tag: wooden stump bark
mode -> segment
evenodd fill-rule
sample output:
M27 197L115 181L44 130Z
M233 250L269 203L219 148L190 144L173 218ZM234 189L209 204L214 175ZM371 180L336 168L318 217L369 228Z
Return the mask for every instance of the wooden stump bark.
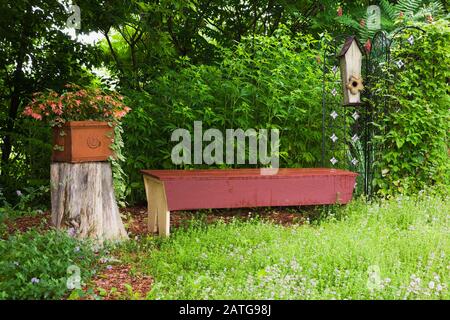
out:
M56 162L51 164L51 189L52 223L57 229L68 230L79 238L90 238L95 239L101 242L105 240L120 240L128 238L120 216L114 193L111 167L109 162L96 162L74 163Z

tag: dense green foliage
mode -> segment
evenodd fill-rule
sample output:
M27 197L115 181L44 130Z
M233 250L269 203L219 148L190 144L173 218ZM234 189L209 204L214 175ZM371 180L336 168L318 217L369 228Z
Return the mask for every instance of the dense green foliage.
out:
M81 28L76 39L65 33L66 22L70 15L67 1L18 0L13 3L3 1L0 5L0 112L0 187L9 201L14 201L15 191L26 186L48 185L51 148L51 131L47 126L37 124L20 116L32 93L49 89L60 91L66 83L72 82L82 86L99 81L92 73L93 68L104 65L112 76L103 81L108 86L115 82L121 91L128 94L132 105L139 105L149 93L150 82L168 72L172 74L184 66L175 62L181 57L188 57L193 65L210 64L220 60L221 48L231 48L243 38L255 35L272 35L283 22L294 36L298 32L318 34L326 28L336 32L342 29L334 19L339 0L329 0L318 3L314 1L285 1L251 0L244 3L236 0L204 1L164 0L156 4L153 0L133 1L124 0L102 1L81 0L75 1L81 10ZM82 37L92 31L97 32L106 39L94 47L81 41ZM151 125L152 119L141 109L137 128ZM365 7L367 1L348 1L346 6Z
M42 213L47 207L46 203L42 203L42 200L49 191L49 189L45 184L37 188L27 187L23 190L16 190L14 205L8 202L4 195L2 190L0 190L0 235L1 238L1 230L3 229L5 220L10 218L14 218L20 215L32 215Z
M280 148L281 166L290 167L313 167L318 165L320 159L321 123L321 65L316 61L318 42L307 35L294 39L283 31L279 30L273 37L258 36L243 39L235 48L222 50L223 57L220 63L199 66L184 62L185 66L180 72L170 72L152 82L149 88L149 94L135 94L130 96L135 103L130 105L133 111L124 121L124 140L127 159L124 167L132 182L141 182L139 169L150 168L177 168L170 160L171 149L176 143L170 141L172 131L177 128L185 128L193 132L193 121L202 121L204 129L217 128L225 135L225 129L232 128L250 129L275 128L280 130ZM194 167L194 165L188 165L183 168ZM140 185L137 190L144 190Z
M356 201L344 208L337 209L336 215L319 224L285 227L253 219L248 222L237 221L227 224L220 222L214 225L205 225L197 220L186 229L179 229L168 239L155 241L151 238L129 246L121 259L135 262L135 268L152 275L156 280L147 298L156 299L450 299L449 288L448 258L450 254L449 219L450 199L424 196L410 198L404 197L368 204L364 201Z
M80 272L81 281L84 282L95 273L96 254L88 243L79 241L63 233L53 231L49 231L43 234L34 230L23 233L17 233L4 240L0 240L0 299L59 299L70 293L66 281L72 276L75 269L68 268L75 266Z
M203 120L205 125L222 130L226 128L281 128L281 166L317 166L320 146L320 65L313 59L319 52L319 40L325 32L331 35L359 33L362 42L373 35L374 30L368 30L367 5L378 4L381 9L381 27L389 32L412 21L448 19L448 7L439 0L358 1L291 1L251 0L243 2L235 0L199 1L164 0L157 3L151 0L134 1L116 0L106 2L82 0L76 1L81 9L81 28L77 33L78 39L63 32L69 13L65 2L51 2L40 0L17 0L14 5L4 2L0 6L2 17L0 21L0 186L4 195L13 205L16 200L15 192L26 187L48 186L51 147L49 127L32 122L21 115L33 92L49 89L60 91L65 83L72 82L82 86L95 84L109 90L111 86L126 97L126 103L134 109L125 124L123 134L126 162L122 169L115 165L115 183L120 197L126 193L130 204L144 199L139 168L173 168L170 159L170 131L179 127L190 129L194 120ZM103 39L95 45L84 44L80 38L92 31L98 32ZM426 59L422 60L420 72L430 75L432 63ZM376 185L387 191L386 183L396 182L403 174L384 181ZM434 99L428 91L413 101L418 107L421 99ZM419 87L414 78L403 76L404 83ZM432 172L436 175L444 170L439 164ZM448 50L448 41L439 44L443 51ZM416 162L408 170L410 177L417 167ZM94 74L95 68L102 68L101 77ZM424 139L420 153L430 144ZM429 37L428 48L433 51L432 42L434 38ZM440 164L444 160L442 151L437 157ZM440 73L430 84L443 79ZM380 164L377 168L378 174L385 168ZM438 150L433 142L430 149ZM439 82L441 90L444 82Z
M388 104L386 110L384 104L374 106L381 117L375 122L380 129L375 141L378 145L378 150L374 182L382 194L397 192L403 193L408 192L412 193L422 189L426 186L438 184L448 186L450 182L450 164L448 154L450 122L449 108L450 102L450 94L448 87L450 56L449 44L450 40L450 26L448 21L442 20L432 24L424 24L420 25L426 33L413 29L401 34L401 38L396 40L393 46L392 56L393 64L383 66L384 78L379 81L374 89L387 98ZM413 46L405 40L414 35ZM399 68L399 60L404 64Z
M63 4L57 1L29 0L22 0L13 2L0 1L0 154L0 186L8 198L13 198L15 190L28 186L48 185L48 170L42 170L48 167L51 149L49 128L45 126L40 126L20 117L24 107L33 92L44 90L48 88L59 90L67 83L72 82L82 85L90 82L94 78L89 69L97 64L96 53L96 48L75 41L62 31L65 27L68 16Z
M220 59L220 47L230 48L245 38L257 35L272 36L281 25L286 25L291 34L306 33L316 36L325 30L336 33L344 31L346 27L336 20L336 11L342 1L333 0L313 1L309 0L303 1L284 0L280 1L266 0L226 0L204 1L166 0L155 2L151 0L129 1L115 0L108 2L107 6L95 4L85 4L88 11L93 10L90 23L96 24L107 39L101 44L105 51L105 61L118 77L122 86L135 89L145 88L152 79L176 68L175 61L180 57L187 57L195 64L209 64ZM370 1L358 0L348 1L343 5L345 10L364 9Z

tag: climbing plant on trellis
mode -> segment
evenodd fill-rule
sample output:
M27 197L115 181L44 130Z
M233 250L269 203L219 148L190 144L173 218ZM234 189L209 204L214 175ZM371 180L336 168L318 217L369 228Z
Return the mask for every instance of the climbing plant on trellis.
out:
M389 80L383 76L383 68L393 64L400 69L404 66L404 61L391 57L391 48L393 44L414 46L414 36L411 29L424 31L415 27L405 27L390 35L383 31L377 32L372 39L370 48L364 48L358 43L361 53L361 76L365 89L361 93L360 103L349 103L345 97L346 81L342 76L342 51L352 38L358 41L356 37L347 35L341 35L325 43L323 49L323 84L322 107L322 166L340 169L345 169L359 173L356 185L356 193L370 195L373 191L373 166L376 155L380 155L379 149L384 147L374 142L373 136L383 134L373 123L382 118L389 110L389 97L371 89L375 83L383 82L382 86L389 86Z

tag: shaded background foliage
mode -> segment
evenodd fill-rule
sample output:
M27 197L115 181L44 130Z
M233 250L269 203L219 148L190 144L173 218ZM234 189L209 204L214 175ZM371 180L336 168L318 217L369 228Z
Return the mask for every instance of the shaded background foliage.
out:
M22 118L20 114L31 93L48 88L59 90L67 82L88 85L113 86L127 97L127 102L134 110L123 123L126 161L122 164L126 174L125 189L131 204L144 199L138 168L170 168L170 131L178 127L190 128L195 120L203 120L205 125L222 130L226 128L281 128L282 166L317 166L320 149L320 61L316 60L322 34L358 33L363 40L371 35L360 19L367 19L366 9L369 4L379 4L382 10L382 26L390 32L406 21L396 19L405 9L414 12L412 20L423 21L427 14L448 16L448 4L437 1L404 0L398 1L326 1L220 0L185 1L179 0L163 0L127 1L123 0L97 1L79 0L75 2L81 9L81 35L96 31L105 38L94 46L81 42L63 32L68 17L66 1L18 0L13 3L0 0L0 137L1 159L0 186L8 201L16 201L15 190L28 186L48 184L50 155L49 130L46 126Z
M142 94L129 92L130 102L138 100L133 112L127 118L124 123L125 132L134 132L124 136L127 159L124 170L129 173L130 183L140 182L139 169L150 168L177 168L170 160L171 150L174 145L170 140L171 134L176 128L185 128L193 132L193 121L202 121L204 130L214 127L224 133L227 128L258 129L276 128L280 130L281 143L280 148L281 165L290 167L317 166L320 159L321 125L321 66L316 59L318 53L316 40L309 36L300 36L294 40L286 34L286 30L280 30L272 37L256 36L242 39L233 49L221 49L222 61L209 65L195 65L185 61L179 62L185 66L179 71L171 71L152 81L148 91ZM185 165L178 168L203 167L200 165ZM144 190L137 183L137 190Z

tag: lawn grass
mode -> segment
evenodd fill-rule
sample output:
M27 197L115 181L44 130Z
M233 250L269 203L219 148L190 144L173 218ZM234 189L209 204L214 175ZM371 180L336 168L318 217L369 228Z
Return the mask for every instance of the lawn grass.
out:
M449 299L450 247L449 221L450 215L450 200L436 197L422 196L411 198L406 197L368 204L359 199L337 210L335 214L319 223L286 227L255 219L246 222L237 220L227 224L220 221L210 226L196 220L187 228L176 230L169 239L148 238L138 241L131 241L120 248L121 260L133 263L136 271L151 275L156 280L147 298L152 299Z

